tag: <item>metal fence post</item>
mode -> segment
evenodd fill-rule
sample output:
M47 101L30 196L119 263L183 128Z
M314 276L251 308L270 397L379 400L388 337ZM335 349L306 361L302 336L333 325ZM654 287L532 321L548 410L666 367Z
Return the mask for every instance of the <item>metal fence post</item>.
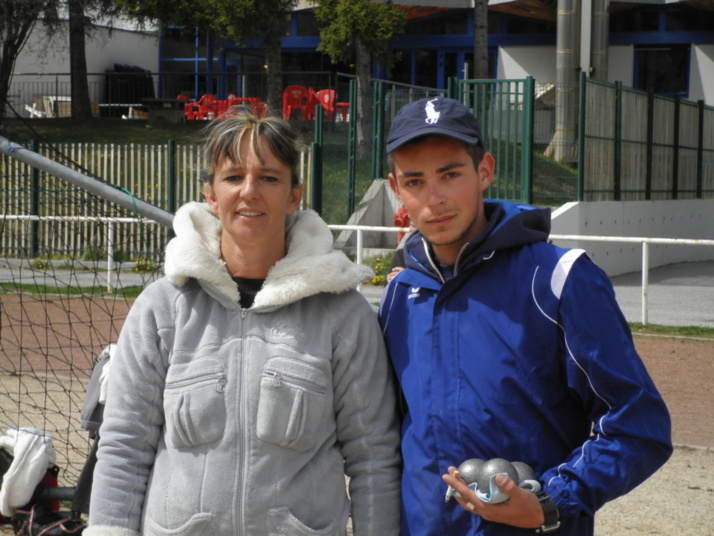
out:
M355 202L356 176L356 143L357 109L358 105L357 98L357 85L356 80L352 79L349 83L350 106L349 123L348 150L348 164L347 168L348 182L348 195L347 216L349 217L354 211Z
M655 100L653 88L650 86L647 93L647 133L646 137L645 188L645 200L651 200L652 196L652 168L654 136L654 104Z
M614 141L615 145L614 150L615 157L614 172L614 183L613 188L614 200L619 201L621 198L621 174L622 152L622 99L623 91L621 82L615 82L615 90L616 94L615 101L615 137Z
M534 159L533 150L534 132L535 82L533 77L529 76L525 79L524 86L524 106L523 141L521 149L522 153L521 169L522 183L521 187L522 191L522 199L528 204L533 204L533 165Z
M40 188L39 177L39 168L32 166L30 173L30 214L33 216L40 216L39 211L39 192ZM30 257L33 258L37 257L39 248L39 220L33 219L30 223ZM37 140L34 139L30 141L30 148L33 152L37 152L38 144Z
M702 199L703 187L703 173L704 139L704 100L698 100L698 136L697 159L696 199Z
M681 98L676 95L674 99L673 146L672 177L672 189L671 191L672 199L678 199L679 179L679 155L680 133L680 118Z
M175 140L169 140L167 144L167 203L168 211L173 214L176 212L177 198L176 192L177 188L176 158L177 158L176 144ZM175 236L172 225L168 230L169 239Z
M311 208L322 216L322 188L323 168L322 155L323 133L323 110L321 105L317 105L316 110L314 124L314 140L311 145L312 154L311 163Z
M383 159L384 150L384 83L380 81L376 81L374 86L373 97L373 134L372 179L383 178L384 157Z
M578 157L577 182L576 191L577 201L581 202L584 201L584 185L585 179L584 175L585 159L585 143L586 121L586 106L587 104L586 95L588 79L585 72L581 71L579 89L580 93L579 97L578 124Z
M649 243L643 240L642 245L642 315L641 319L644 326L648 323L648 288L649 254Z

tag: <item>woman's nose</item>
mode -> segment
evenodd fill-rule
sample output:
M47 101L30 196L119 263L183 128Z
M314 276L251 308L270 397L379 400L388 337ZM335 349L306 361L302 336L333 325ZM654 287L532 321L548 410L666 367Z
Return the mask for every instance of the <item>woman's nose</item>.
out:
M247 174L244 179L241 191L241 196L248 198L254 198L258 196L258 179L252 174Z

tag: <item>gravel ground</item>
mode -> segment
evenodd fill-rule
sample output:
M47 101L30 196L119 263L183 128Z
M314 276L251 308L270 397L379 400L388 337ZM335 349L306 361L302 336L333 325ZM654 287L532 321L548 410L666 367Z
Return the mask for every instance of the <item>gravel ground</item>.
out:
M596 535L601 536L655 535L674 536L714 536L714 448L676 447L672 458L655 474L632 492L606 505L596 514L595 521Z
M604 506L595 516L596 536L662 535L667 536L714 536L714 425L714 393L711 388L714 383L714 340L701 340L635 336L635 344L670 410L673 426L673 442L677 445L671 459L649 479L630 493ZM0 535L12 534L8 527L0 527Z

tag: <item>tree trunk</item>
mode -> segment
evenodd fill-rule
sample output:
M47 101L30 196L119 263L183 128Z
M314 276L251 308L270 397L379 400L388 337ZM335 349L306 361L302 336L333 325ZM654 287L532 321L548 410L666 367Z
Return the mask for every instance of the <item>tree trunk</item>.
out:
M26 19L15 24L8 24L3 33L3 40L0 44L0 122L5 117L6 107L10 84L14 69L15 62L36 22L36 19Z
M489 79L488 36L488 10L487 8L488 0L476 0L474 7L474 68L473 79Z
M266 38L265 43L265 47L267 71L267 78L266 82L267 88L267 102L270 115L277 116L281 116L282 112L282 68L281 45L280 37L270 39Z
M371 54L360 38L356 37L355 42L356 58L357 94L356 136L357 146L356 155L357 159L370 158L372 150L372 100L371 77Z
M71 103L71 118L84 120L92 118L91 106L88 87L85 40L85 35L87 20L85 16L83 0L68 0L69 14L69 37L70 59Z
M488 28L488 0L476 0L474 4L474 68L473 79L480 80L484 80L489 79ZM474 86L474 114L479 120L481 124L482 132L486 139L482 140L485 148L488 148L489 125L488 122L488 111L490 107L490 98L488 86Z

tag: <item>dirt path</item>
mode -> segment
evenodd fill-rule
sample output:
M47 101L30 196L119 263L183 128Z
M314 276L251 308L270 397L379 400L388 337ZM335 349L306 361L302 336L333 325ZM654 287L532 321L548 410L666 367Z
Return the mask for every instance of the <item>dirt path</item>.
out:
M605 506L596 516L596 535L601 536L640 536L645 535L714 536L714 390L714 340L707 341L662 337L635 336L635 344L652 377L669 407L673 424L673 441L677 446L671 460L646 482L629 494ZM0 534L12 534L1 527Z

